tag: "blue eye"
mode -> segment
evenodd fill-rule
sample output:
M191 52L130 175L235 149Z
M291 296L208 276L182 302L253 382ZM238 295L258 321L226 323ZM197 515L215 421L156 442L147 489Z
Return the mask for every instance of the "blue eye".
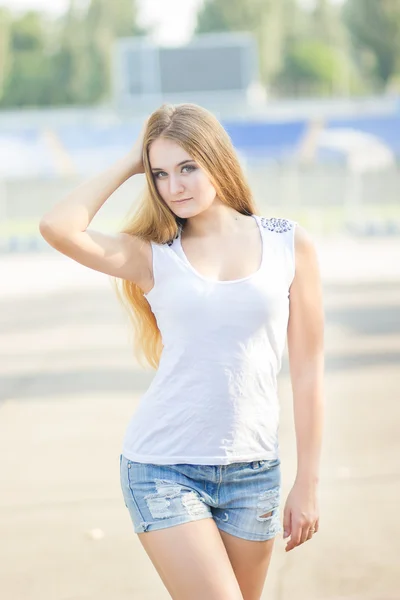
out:
M194 171L198 168L194 165L184 165L181 170L181 172L185 172L183 170L187 168L189 173ZM156 179L165 178L163 177L159 177L162 175L168 175L167 173L162 171L159 171L154 174Z
M184 166L183 166L182 170L185 169L189 169L189 172L191 172L197 169L196 168L194 165L186 165Z

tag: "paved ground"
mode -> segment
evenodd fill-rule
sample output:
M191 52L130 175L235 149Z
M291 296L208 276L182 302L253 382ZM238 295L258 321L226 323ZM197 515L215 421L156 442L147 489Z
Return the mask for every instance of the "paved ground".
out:
M125 428L141 393L145 390L153 375L139 370L132 359L126 316L116 301L107 279L51 252L45 255L1 257L0 262L0 375L1 379L0 434L0 577L3 600L160 600L169 597L135 535L120 493L118 473L120 447ZM399 600L400 507L400 441L398 431L400 412L400 244L382 241L364 243L345 240L318 242L325 287L326 325L326 377L327 415L320 489L321 509L321 531L311 542L286 555L282 538L278 538L263 598L272 600ZM295 444L287 361L279 378L282 403L281 444L284 494L289 491L295 471Z

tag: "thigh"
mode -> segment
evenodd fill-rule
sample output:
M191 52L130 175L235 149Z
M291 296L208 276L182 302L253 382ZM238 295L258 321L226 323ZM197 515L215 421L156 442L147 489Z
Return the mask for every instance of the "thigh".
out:
M242 593L244 600L258 600L261 596L271 559L275 536L281 531L280 514L279 515L281 483L280 459L255 461L242 465L231 465L226 471L220 489L218 508L212 510L224 544Z
M164 529L137 534L139 539L166 587L173 600L243 600L242 593L220 534L213 519L209 518L170 527Z
M232 535L220 530L220 534L227 552L244 600L259 600L264 586L272 554L274 539L263 541L250 541Z

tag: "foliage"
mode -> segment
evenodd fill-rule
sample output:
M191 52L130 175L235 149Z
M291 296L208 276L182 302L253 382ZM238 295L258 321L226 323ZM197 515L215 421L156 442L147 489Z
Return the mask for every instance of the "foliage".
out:
M296 0L281 0L277 2L273 0L205 0L197 16L197 25L195 33L223 32L231 31L248 32L253 34L257 42L259 50L259 60L261 79L265 85L277 71L281 68L283 47L286 36L290 34L295 26L298 12Z
M86 11L78 10L74 0L70 0L69 10L59 19L55 21L48 20L41 13L31 11L15 18L9 11L0 10L0 30L2 42L0 46L0 106L7 107L80 104L91 104L103 101L109 96L111 84L111 62L112 44L117 37L144 34L137 25L135 3L131 0L119 0L116 4L105 0L91 0Z
M205 0L198 11L196 33L221 32L251 32L255 37L259 53L260 80L272 95L306 95L347 94L358 92L368 93L400 84L400 0L345 0L342 10L330 0L315 0L313 9L306 9L300 0ZM109 100L111 88L111 63L112 45L117 37L134 36L146 34L138 26L135 0L88 0L85 9L79 8L77 0L70 0L69 10L59 19L50 19L35 11L17 15L0 7L0 107L39 106L100 103Z
M197 32L246 30L254 34L258 44L261 82L275 94L346 94L359 87L353 59L349 47L348 35L340 14L340 9L328 0L316 0L314 9L307 10L296 0L219 0L206 0L199 12Z
M342 59L339 53L335 49L320 41L314 40L304 40L294 44L286 51L284 67L278 79L283 88L290 87L294 90L301 92L308 89L313 91L314 95L331 95L337 87L337 82L341 80L343 67Z
M372 75L384 88L391 78L399 74L400 68L400 2L395 0L348 0L344 6L343 17L351 35L354 46L359 54L359 66L368 75Z

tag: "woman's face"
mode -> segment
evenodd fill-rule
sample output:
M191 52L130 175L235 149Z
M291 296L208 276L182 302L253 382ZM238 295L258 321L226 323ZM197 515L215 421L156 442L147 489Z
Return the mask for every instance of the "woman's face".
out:
M159 138L152 143L149 152L149 159L155 183L161 197L171 210L179 217L187 218L197 215L210 207L216 197L216 191L205 172L200 167L180 145L170 140Z

